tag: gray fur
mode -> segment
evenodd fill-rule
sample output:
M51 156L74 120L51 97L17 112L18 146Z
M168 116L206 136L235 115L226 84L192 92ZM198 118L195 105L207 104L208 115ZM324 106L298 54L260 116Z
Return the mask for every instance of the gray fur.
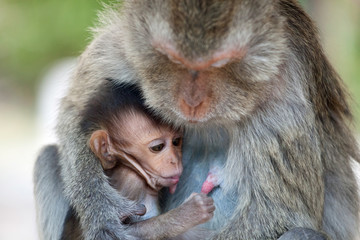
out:
M63 226L69 207L69 202L65 199L62 191L63 189L63 184L60 173L58 150L57 146L53 145L50 145L43 148L39 155L35 164L34 179L34 189L37 217L37 221L39 228L40 239L44 239L55 240L60 239L63 231Z
M289 231L279 238L279 240L327 240L328 238L320 233L314 231L314 230L303 228L296 228Z

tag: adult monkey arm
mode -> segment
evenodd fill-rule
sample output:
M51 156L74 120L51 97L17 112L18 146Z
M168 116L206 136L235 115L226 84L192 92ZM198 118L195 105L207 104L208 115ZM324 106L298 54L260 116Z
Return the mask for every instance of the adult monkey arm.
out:
M59 114L57 129L61 156L60 161L61 169L64 185L64 193L80 219L80 225L83 230L85 239L132 239L120 222L125 217L141 211L143 207L121 196L110 186L99 162L88 146L87 142L91 131L98 124L90 121L86 113L91 108L91 101L103 101L106 105L106 94L108 88L114 87L109 78L133 80L133 76L128 74L130 69L123 60L122 47L111 43L120 40L110 32L106 33L99 33L98 38L91 44L79 59L78 66L74 73L69 91L62 101ZM116 62L110 61L117 58ZM108 47L102 48L103 44Z
M57 145L49 145L42 149L36 161L34 169L34 191L37 214L37 221L40 239L60 239L63 231L63 225L68 211L70 207L68 202L65 198L62 191L63 187L63 183L60 175L60 171L58 149Z

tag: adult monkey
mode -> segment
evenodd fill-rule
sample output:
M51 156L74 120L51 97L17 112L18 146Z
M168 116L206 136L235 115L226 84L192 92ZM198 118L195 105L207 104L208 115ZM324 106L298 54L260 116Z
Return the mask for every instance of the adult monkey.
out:
M117 197L114 190L109 186L98 162L86 145L89 123L84 112L91 108L90 99L101 97L107 102L102 90L110 79L116 85L124 82L137 84L141 89L147 105L164 119L175 124L185 126L187 135L184 141L184 171L175 195L164 198L164 210L175 206L200 186L213 162L222 163L224 176L222 187L212 194L217 208L214 218L206 226L216 231L212 239L323 239L354 239L358 234L358 204L357 187L350 164L351 158L360 161L358 150L354 139L345 123L351 116L341 81L324 55L312 22L294 0L213 1L173 0L165 1L155 0L145 1L126 1L121 11L109 10L105 15L102 27L98 29L95 39L83 54L75 73L70 91L63 101L57 130L60 141L60 162L65 194L80 217L86 239L115 239L131 238L119 221L120 217L138 210L136 205L126 199ZM53 148L47 148L38 159L56 161ZM54 209L52 203L40 200L38 204L42 209ZM36 182L37 190L41 193L40 183ZM60 194L53 189L49 194Z

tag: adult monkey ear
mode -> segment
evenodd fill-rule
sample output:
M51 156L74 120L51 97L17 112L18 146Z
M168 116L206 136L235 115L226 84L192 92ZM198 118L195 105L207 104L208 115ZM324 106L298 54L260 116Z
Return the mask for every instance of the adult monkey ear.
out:
M105 130L98 130L94 132L93 132L90 138L89 144L91 149L94 153L100 160L102 166L104 170L106 170L114 168L116 164L116 158L112 152L111 149L111 143L110 138L108 134Z

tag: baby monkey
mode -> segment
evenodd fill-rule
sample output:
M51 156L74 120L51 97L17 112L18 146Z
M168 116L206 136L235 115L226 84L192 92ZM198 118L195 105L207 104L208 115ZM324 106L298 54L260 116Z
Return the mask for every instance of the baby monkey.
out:
M89 143L92 150L99 159L106 174L110 177L110 181L115 188L125 196L133 200L139 200L139 196L146 192L148 195L157 197L158 191L164 187L169 187L170 193L174 193L182 171L181 153L182 137L181 133L176 131L169 126L159 124L138 110L132 109L125 112L118 113L112 121L111 126L106 126L105 129L98 130L92 133Z
M123 107L116 112L103 117L108 119L101 124L101 129L92 132L89 142L90 148L99 159L104 170L111 184L123 196L146 206L146 214L142 216L131 216L122 220L128 224L128 229L130 234L141 239L162 239L167 238L186 239L198 239L204 237L205 231L194 227L211 219L215 208L212 198L202 193L194 193L180 206L166 213L161 215L158 203L158 191L164 187L168 187L170 193L174 193L183 169L181 159L182 133L171 126L162 123L150 115L143 106L136 105Z

